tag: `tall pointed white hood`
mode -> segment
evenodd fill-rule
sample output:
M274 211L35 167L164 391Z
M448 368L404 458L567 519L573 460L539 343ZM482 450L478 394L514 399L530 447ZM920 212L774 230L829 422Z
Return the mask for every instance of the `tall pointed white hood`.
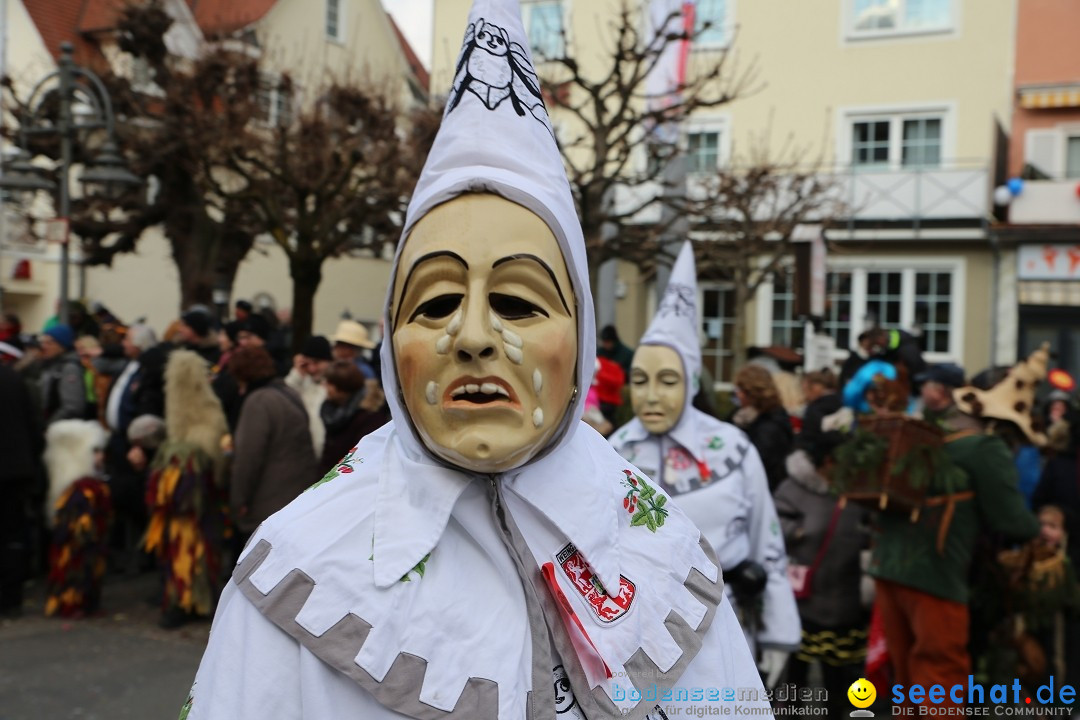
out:
M584 414L584 391L591 382L595 353L595 324L584 241L562 160L542 98L517 0L477 0L472 8L442 123L409 205L390 280L385 325L389 337L393 332L393 292L403 245L417 222L435 207L465 193L494 193L525 207L543 220L557 239L573 285L578 323L577 397L552 442L540 456L567 443L568 431ZM409 418L396 373L392 342L384 342L382 349L383 382L394 419L408 432L411 450L424 448Z
M640 341L640 345L662 345L674 349L682 360L687 386L682 415L669 433L686 448L695 452L695 438L697 434L692 418L697 411L692 406L693 398L700 388L701 356L698 328L699 320L696 271L692 243L685 241L678 255L656 314Z

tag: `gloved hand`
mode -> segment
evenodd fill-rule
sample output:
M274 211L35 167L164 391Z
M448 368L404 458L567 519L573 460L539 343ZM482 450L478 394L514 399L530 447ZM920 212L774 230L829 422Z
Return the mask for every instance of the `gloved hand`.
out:
M766 648L761 650L761 655L758 665L759 670L765 677L764 682L766 689L771 689L776 686L787 663L790 653L784 650Z

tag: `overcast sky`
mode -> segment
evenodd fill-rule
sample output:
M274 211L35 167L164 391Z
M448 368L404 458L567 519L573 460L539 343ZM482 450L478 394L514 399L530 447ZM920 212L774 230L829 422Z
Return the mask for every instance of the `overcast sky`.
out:
M382 0L384 6L393 17L422 62L429 70L431 66L432 34L432 0Z

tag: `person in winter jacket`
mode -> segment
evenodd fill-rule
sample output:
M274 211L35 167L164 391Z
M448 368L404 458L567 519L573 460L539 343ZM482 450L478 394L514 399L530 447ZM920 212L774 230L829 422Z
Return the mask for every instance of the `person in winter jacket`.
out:
M384 394L375 381L366 379L354 363L344 360L332 362L322 378L326 400L322 403L317 417L325 429L325 443L318 462L320 475L328 472L345 458L361 439L386 423L390 418L386 407Z
M39 335L41 370L39 378L40 400L46 424L67 419L84 419L87 411L86 392L83 366L74 350L75 336L70 327L58 323Z
M772 378L768 371L759 366L751 364L744 367L735 374L735 390L740 406L732 417L732 423L744 431L750 439L764 463L771 492L786 477L785 459L793 448L794 436L789 416L781 404L779 396Z
M0 617L20 614L23 602L23 586L28 550L31 546L30 498L41 471L40 459L44 444L43 429L28 386L15 370L0 363L0 457L4 458L0 465Z
M946 373L921 387L925 419L945 431L944 449L949 462L935 470L916 522L906 513L880 513L875 531L870 571L876 582L876 609L880 614L896 683L951 686L966 682L972 667L969 652L969 578L978 535L986 530L1019 542L1035 537L1039 531L1037 520L1025 507L1008 447L999 437L985 432L988 424L1015 419L1018 429L1040 444L1044 441L1019 409L1031 405L1036 384L1045 376L1047 355L1044 349L1016 366L1002 382L987 392L970 386L952 389ZM955 699L946 696L942 706L958 705Z
M314 450L317 456L321 457L326 439L326 429L320 413L328 392L323 383L326 371L332 360L330 344L326 338L321 336L310 336L304 343L299 353L294 356L292 368L285 378L285 384L298 393L303 402L309 418L309 426Z
M244 398L234 439L234 450L229 492L231 513L238 530L242 544L261 522L293 500L319 476L314 450L308 429L308 417L300 397L277 376L273 359L264 347L241 347L231 358L228 370L235 380Z
M866 657L869 615L860 600L861 565L860 553L868 544L869 511L855 504L842 504L833 492L821 469L832 451L843 439L842 433L822 431L822 417L816 416L811 426L804 423L798 449L787 458L788 477L777 488L774 498L789 558L789 573L796 595L802 627L802 643L789 668L788 680L800 686L808 685L811 664L820 663L829 699L831 717L847 713L846 689L862 676ZM821 396L835 399L836 410L840 409L838 395Z

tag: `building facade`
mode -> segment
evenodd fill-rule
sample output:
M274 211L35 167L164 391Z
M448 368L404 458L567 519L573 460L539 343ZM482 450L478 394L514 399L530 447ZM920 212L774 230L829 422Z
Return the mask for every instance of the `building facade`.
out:
M1017 320L1017 344L1021 353L1028 354L1045 341L1050 342L1057 355L1058 364L1080 378L1080 152L1080 47L1075 40L1075 29L1080 26L1080 7L1075 3L1046 0L1020 0L1017 24L1014 105L1008 167L1012 192L1005 193L1008 223L997 230L1004 258L1003 268L1015 290L1002 300Z
M693 118L682 130L689 171L707 173L747 156L752 149L807 148L811 157L821 156L850 212L828 223L825 328L834 338L841 358L860 332L876 323L921 331L931 361L955 361L974 371L1015 356L1015 339L994 320L1002 255L993 248L991 190L1004 179L1003 154L1012 111L1011 82L1016 0L754 0L696 0L697 21L710 20L710 27L691 50L690 67L725 49L732 69L754 66L756 81L744 97ZM584 69L600 56L619 3L606 0L522 0L523 13L533 48L565 38ZM803 329L794 311L793 273L787 267L760 288L745 317L746 344L801 346ZM721 278L700 279L703 349L708 370L721 382L732 378L732 287ZM436 91L449 86L470 0L441 0L435 4L432 86ZM655 289L628 266L619 264L614 285L616 325L628 343L636 341L651 313Z

